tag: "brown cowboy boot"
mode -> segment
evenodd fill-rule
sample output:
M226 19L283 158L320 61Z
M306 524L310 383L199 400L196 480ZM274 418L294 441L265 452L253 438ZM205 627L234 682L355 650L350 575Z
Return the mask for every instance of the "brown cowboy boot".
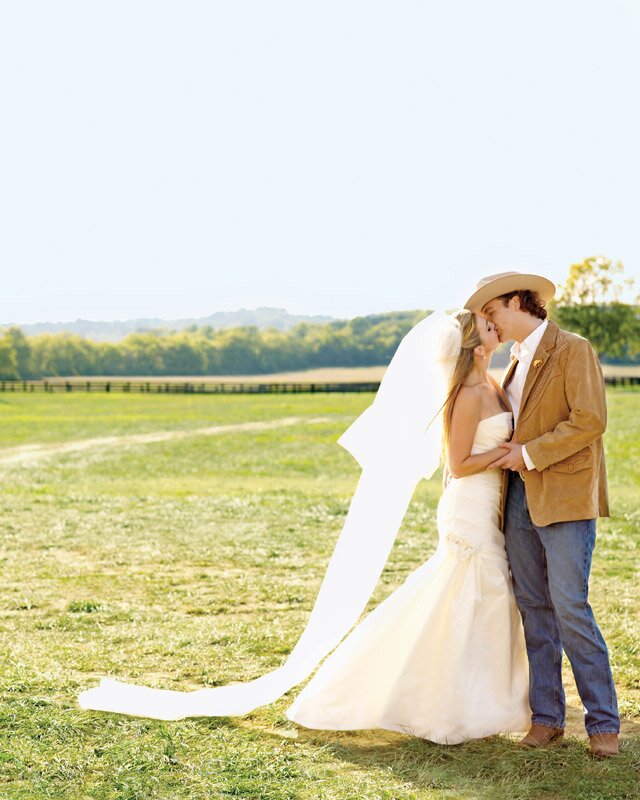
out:
M604 758L617 755L619 754L618 738L618 734L595 734L589 737L591 750L592 755L597 758Z
M548 745L551 742L560 738L564 735L564 729L546 726L534 723L525 737L518 743L520 747L531 749Z

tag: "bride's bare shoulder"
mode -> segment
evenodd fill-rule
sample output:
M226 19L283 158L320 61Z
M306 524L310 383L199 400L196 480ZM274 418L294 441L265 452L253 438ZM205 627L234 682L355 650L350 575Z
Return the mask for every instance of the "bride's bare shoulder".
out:
M476 386L472 386L462 385L457 393L452 410L453 416L458 417L472 418L480 416L480 395Z

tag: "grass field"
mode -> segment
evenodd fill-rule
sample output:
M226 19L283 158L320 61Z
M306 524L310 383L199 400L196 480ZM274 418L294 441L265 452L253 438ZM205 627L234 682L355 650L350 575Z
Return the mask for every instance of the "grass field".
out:
M296 690L272 705L240 718L197 719L170 723L85 712L78 708L75 695L107 673L163 687L187 689L253 678L281 664L304 627L358 477L358 465L334 442L352 419L371 402L372 395L258 396L0 395L1 453L32 452L33 459L2 465L3 532L0 547L0 693L0 799L75 798L139 800L155 798L376 799L619 800L638 797L640 781L640 588L638 582L638 490L640 486L640 393L609 392L610 424L606 437L613 517L600 522L590 597L609 646L624 723L621 757L601 764L589 758L579 705L569 670L565 678L571 704L569 735L563 744L545 751L519 752L508 737L447 747L384 731L344 733L308 731L289 722L283 714ZM432 553L436 543L435 512L440 483L436 478L419 486L370 607L376 604ZM75 440L148 434L158 431L193 431L194 435L141 445L125 438L70 452L57 446ZM194 432L212 426L282 419L302 418L288 426L207 434Z

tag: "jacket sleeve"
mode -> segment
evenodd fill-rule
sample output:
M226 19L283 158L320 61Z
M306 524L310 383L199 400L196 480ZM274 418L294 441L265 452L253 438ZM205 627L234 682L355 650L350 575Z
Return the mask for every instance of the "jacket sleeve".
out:
M527 451L537 470L542 471L557 462L564 460L601 437L606 429L607 415L604 382L601 366L593 349L587 339L577 339L570 349L564 370L564 391L570 411L568 419L562 421L552 430L526 443Z

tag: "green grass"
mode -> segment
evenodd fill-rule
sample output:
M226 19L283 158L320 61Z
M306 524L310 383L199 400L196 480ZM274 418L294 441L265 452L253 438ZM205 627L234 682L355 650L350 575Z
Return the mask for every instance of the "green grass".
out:
M174 430L290 416L327 416L329 422L74 453L2 469L3 532L0 547L0 798L79 798L138 800L156 798L375 799L446 798L623 800L637 797L640 774L640 591L637 581L640 465L640 393L609 393L610 426L606 436L613 517L600 523L591 586L592 604L609 645L625 730L621 757L605 764L590 760L570 672L565 675L571 701L570 735L563 745L543 752L520 752L508 737L447 747L384 731L345 733L309 731L296 726L283 715L295 692L242 718L199 719L170 723L85 712L77 707L76 694L106 673L163 687L187 689L253 678L281 664L303 629L358 478L357 464L334 442L347 425L371 400L371 395L245 396L16 395L0 397L0 430L3 447L160 430ZM436 542L435 511L440 486L437 479L420 484L370 607L381 600L433 551Z

